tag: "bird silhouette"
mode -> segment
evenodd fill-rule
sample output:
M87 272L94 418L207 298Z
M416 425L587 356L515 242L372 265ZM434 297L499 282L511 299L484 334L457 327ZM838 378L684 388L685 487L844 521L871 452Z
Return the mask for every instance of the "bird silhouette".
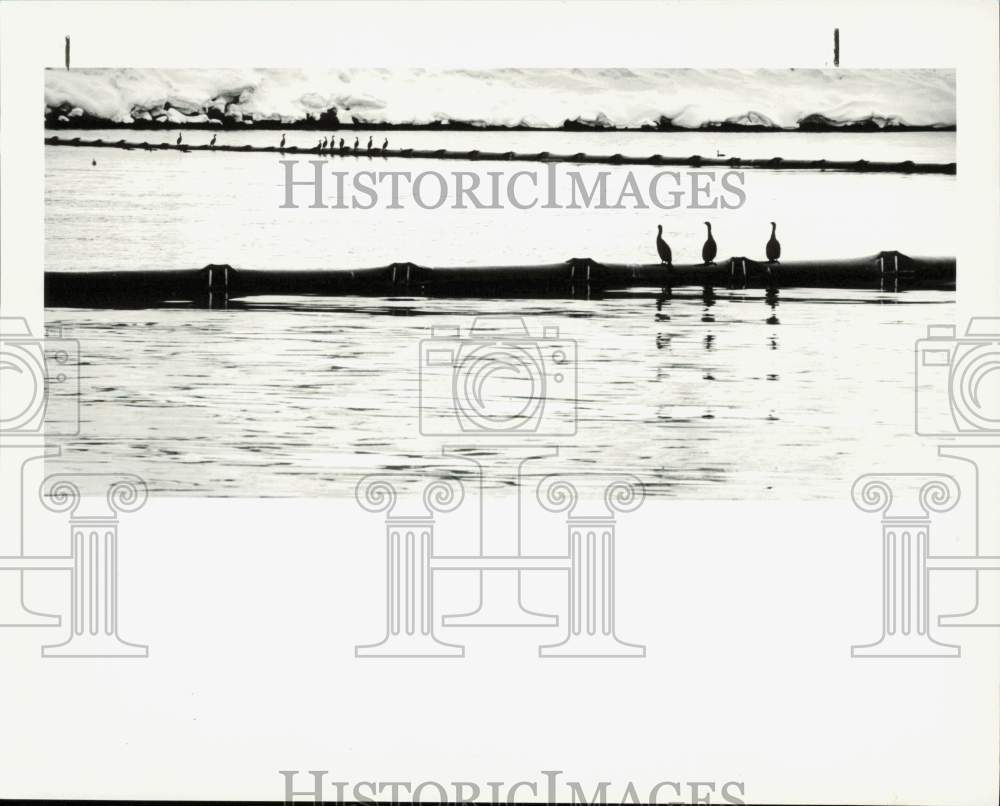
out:
M286 136L287 135L283 134L280 142L279 149L284 149L286 141Z
M216 144L217 135L213 133L213 135L210 142L210 147L214 147Z
M339 147L342 151L343 150L345 145L345 141L344 138L340 138L339 143Z
M711 222L704 222L707 229L707 237L702 249L702 257L705 265L714 265L715 258L717 254L717 245L712 233Z
M367 145L366 149L369 153L372 149L373 141L373 137L370 136Z
M386 138L383 143L382 148L383 151L387 150L388 146L388 139Z
M357 137L356 136L353 147L354 152L358 152L357 151L359 147L359 138Z
M766 246L766 255L768 263L774 263L778 262L781 254L781 246L776 237L776 226L775 222L770 222L771 228L771 234Z
M92 166L97 166L96 159L92 159Z
M662 263L666 264L668 267L672 266L672 256L671 249L662 236L662 225L658 225L657 228L658 232L656 240L656 245L657 251Z
M328 140L328 138L324 137L321 142L320 148L321 150L325 150L327 146Z
M178 135L176 142L176 146L180 146L182 142L182 133Z

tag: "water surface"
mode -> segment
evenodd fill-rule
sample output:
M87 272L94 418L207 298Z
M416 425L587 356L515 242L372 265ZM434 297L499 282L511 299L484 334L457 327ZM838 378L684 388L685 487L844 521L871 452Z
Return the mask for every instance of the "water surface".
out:
M689 204L711 204L712 198L692 195L692 173L679 171L679 185L661 184L662 196L676 186L682 193L678 209L561 209L454 209L451 201L437 210L420 209L403 183L398 209L387 209L392 197L387 190L376 209L311 209L312 189L297 190L298 209L284 209L284 171L277 153L152 152L46 146L46 269L65 271L82 270L196 268L211 263L227 263L238 268L356 268L408 261L420 264L465 266L555 262L574 257L625 263L656 262L655 229L660 224L678 262L699 261L706 220L712 220L721 258L737 255L762 258L770 221L777 221L785 259L855 257L892 249L915 255L954 254L955 177L936 175L857 174L834 172L746 170L743 174L744 204L736 209L691 208ZM913 145L889 149L899 157L918 158L917 147L953 155L954 133L805 135L780 133L719 135L683 133L662 137L683 139L683 153L707 153L706 144L717 142L730 154L729 139L754 144L766 156L798 156L797 149L817 149L810 156L881 158L889 140ZM573 153L617 139L642 153L661 135L628 132L603 135L552 132L399 132L451 148L464 144L486 149L498 134L521 140L528 151L557 150ZM547 170L541 164L473 162L346 157L330 159L329 169L348 172L348 185L358 171L471 172L487 187L489 171ZM608 172L609 204L614 204L631 170L645 198L658 167L577 166L589 188L602 170ZM572 194L566 165L558 167L557 188L561 205L568 204ZM241 139L269 142L277 133L245 132ZM128 135L174 140L172 133L132 132ZM208 132L185 132L186 138L208 137ZM311 177L303 154L301 179ZM721 204L722 192L716 184L715 204Z
M929 322L951 321L953 294L787 290L768 300L762 292L679 290L668 300L645 294L551 301L390 298L292 298L234 301L230 310L167 309L140 311L49 309L46 318L82 343L82 436L65 444L59 468L138 472L157 491L231 496L350 495L357 477L372 470L443 475L454 469L441 455L446 439L420 436L419 344L435 327L468 328L479 315L525 316L532 335L552 326L578 343L578 430L575 436L534 442L560 445L559 463L543 470L632 472L658 497L842 499L851 480L885 453L920 449L912 434L912 347ZM721 255L761 256L771 220L777 221L785 259L855 257L893 248L911 254L954 254L955 177L745 171L746 204L738 209L616 210L356 210L279 209L284 194L278 155L125 151L46 147L46 269L59 271L194 268L217 262L245 268L353 268L399 261L464 266L549 262L575 257L624 262L655 262L655 227L660 223L679 263L699 259L705 220L712 220ZM947 161L954 158L954 133L788 134L485 132L401 132L388 134L395 146L637 153L726 154ZM408 160L406 170L521 170L521 165ZM403 160L339 158L337 170L402 170ZM279 134L255 131L219 136L268 143ZM175 139L168 133L130 132L129 139ZM288 142L311 142L311 133L294 132ZM634 168L642 182L658 169ZM488 455L494 442L471 438ZM184 138L193 142L209 133L188 131Z
M466 435L450 439L422 437L419 428L419 343L435 326L468 328L476 314L523 315L533 335L555 325L578 346L578 432L573 436L546 439L523 436L514 442L560 446L560 459L543 465L538 472L630 472L642 478L652 495L688 498L842 500L851 479L887 450L919 452L912 434L912 346L927 322L952 319L951 295L938 292L904 294L903 298L857 293L786 292L768 303L760 294L726 292L707 300L694 290L666 301L628 296L592 301L428 300L411 298L267 299L246 310L48 311L48 320L82 342L82 436L65 444L58 468L138 472L157 491L236 496L349 496L361 474L383 471L421 476L469 469L441 458L443 444L475 445L488 456L499 440Z

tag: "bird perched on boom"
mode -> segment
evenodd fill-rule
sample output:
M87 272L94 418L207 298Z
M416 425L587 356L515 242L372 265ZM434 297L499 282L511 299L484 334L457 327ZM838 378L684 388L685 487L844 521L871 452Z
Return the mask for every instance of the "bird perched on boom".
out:
M662 236L662 225L657 225L658 232L656 240L656 245L657 251L662 263L666 264L668 267L672 266L672 256L671 249Z
M776 237L776 225L774 221L770 222L771 228L771 234L766 246L766 255L768 263L774 263L778 262L781 254L781 248L780 243Z
M717 245L712 234L711 222L704 222L707 229L707 238L702 249L702 258L705 265L714 265L715 258L717 254Z

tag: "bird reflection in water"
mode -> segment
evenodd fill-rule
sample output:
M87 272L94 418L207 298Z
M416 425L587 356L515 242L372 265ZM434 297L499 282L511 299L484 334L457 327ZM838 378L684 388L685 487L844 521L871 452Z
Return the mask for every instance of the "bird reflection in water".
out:
M766 323L770 325L780 325L780 322L776 314L775 310L779 303L778 294L778 289L773 287L767 289L765 297L765 302L772 310L772 314L766 319Z
M708 310L716 304L716 295L712 286L704 286L702 292L702 299L705 309L702 316L701 321L707 323L715 323L715 316Z
M656 313L654 316L655 321L670 321L671 317L667 313L663 312L664 305L669 302L672 296L672 290L669 286L662 289L660 294L656 300Z
M766 323L770 325L779 325L780 321L774 312L779 302L777 288L770 288L766 290L765 300L766 304L770 306L772 310L772 315L767 318ZM769 350L778 350L778 341L775 335L769 336ZM769 373L765 376L767 381L778 381L779 377L778 373ZM765 419L770 422L778 421L778 418L772 409Z

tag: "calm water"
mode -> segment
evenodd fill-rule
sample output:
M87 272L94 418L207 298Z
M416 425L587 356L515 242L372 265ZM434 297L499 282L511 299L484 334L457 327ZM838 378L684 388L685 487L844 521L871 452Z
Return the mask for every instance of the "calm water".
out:
M785 258L854 257L893 249L912 254L954 254L955 177L759 171L745 171L746 203L738 209L614 210L584 209L423 210L413 204L402 187L400 209L309 209L311 190L300 191L298 209L282 209L284 172L277 154L149 152L47 146L46 151L46 267L51 270L194 268L217 262L245 268L355 268L407 261L428 265L486 265L554 262L580 256L615 262L656 262L655 229L660 223L677 262L699 261L706 220L712 220L720 255L762 256L771 221L777 221ZM525 142L525 151L581 151L590 148L623 151L626 143L643 154L658 137L670 141L654 150L668 152L681 137L680 153L708 153L713 142L730 154L729 136L759 150L761 155L797 156L796 149L811 149L811 156L881 158L885 137L901 143L896 154L918 160L923 149L936 161L954 157L954 133L789 135L613 134L624 143L612 149L602 135L553 133L458 133L406 132L399 137L430 139L443 147L486 146L498 135ZM517 171L533 166L529 163L476 163L349 157L330 160L337 170L474 171ZM608 188L622 188L627 167L579 166L589 187L600 170L609 171ZM658 167L631 168L641 189L647 188ZM276 133L242 133L245 140L273 142ZM173 141L172 133L131 133ZM562 174L561 199L569 196L569 180ZM186 132L186 139L208 138L208 132Z
M57 469L136 472L156 491L235 496L350 495L359 475L377 470L444 474L454 467L441 457L442 445L464 442L419 435L419 344L436 327L468 328L476 315L523 315L533 335L553 325L578 344L578 434L529 442L560 445L560 459L541 471L628 471L641 477L653 494L681 498L842 499L851 480L886 452L923 454L912 434L912 347L928 323L952 320L952 293L784 292L774 301L757 292L721 292L712 300L691 288L665 301L639 294L575 301L429 300L408 298L254 299L225 311L175 310L125 311L50 309L46 319L82 344L82 434L66 444ZM275 155L150 153L47 147L46 267L53 270L198 267L211 262L262 268L369 266L400 260L443 265L483 265L589 257L612 260L652 262L655 225L661 222L678 261L699 253L706 217L713 219L721 255L762 252L770 220L777 220L785 257L857 256L891 248L914 254L953 254L954 178L746 172L747 203L738 210L615 211L281 210L281 177ZM411 146L432 135L442 147L494 147L487 138L529 139L536 150L592 150L653 150L669 154L680 137L687 153L765 149L764 155L953 160L954 135L609 135L590 135L420 132L395 135ZM442 164L407 162L408 171L441 169ZM448 169L486 171L493 166L458 163ZM273 133L240 133L245 140L274 139Z
M692 498L842 498L848 482L890 445L896 455L912 446L912 346L927 321L951 320L947 293L907 294L903 303L853 293L826 299L789 293L773 307L759 296L725 295L707 303L699 294L675 297L658 307L655 299L626 297L596 301L537 302L394 299L266 300L256 310L48 311L49 320L82 342L82 437L67 444L60 469L135 471L157 490L218 495L349 495L358 476L381 469L419 474L448 471L441 445L466 441L420 437L418 422L419 339L431 336L431 326L469 326L475 314L524 315L533 334L552 324L578 343L579 425L577 436L548 440L519 440L561 445L559 468L572 472L629 471L641 477L653 494ZM489 455L491 440L477 441Z

